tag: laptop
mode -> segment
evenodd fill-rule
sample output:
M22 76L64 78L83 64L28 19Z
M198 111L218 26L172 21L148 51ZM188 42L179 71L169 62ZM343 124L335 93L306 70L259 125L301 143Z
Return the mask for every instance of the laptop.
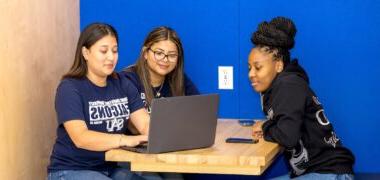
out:
M212 146L214 144L216 131L219 102L219 94L208 94L206 95L182 96L172 97L153 99L151 107L150 122L148 141L146 144L142 144L135 147L121 147L124 149L135 152L152 154L176 151L203 148Z

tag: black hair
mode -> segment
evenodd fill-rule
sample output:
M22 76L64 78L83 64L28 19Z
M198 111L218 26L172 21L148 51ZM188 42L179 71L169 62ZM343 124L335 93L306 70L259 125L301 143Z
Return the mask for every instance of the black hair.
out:
M252 34L251 41L255 46L265 48L265 52L273 53L273 56L277 59L282 59L285 66L290 62L290 55L289 50L293 48L295 43L294 39L297 31L295 25L291 19L284 17L275 17L269 22L265 21L260 23L256 31Z

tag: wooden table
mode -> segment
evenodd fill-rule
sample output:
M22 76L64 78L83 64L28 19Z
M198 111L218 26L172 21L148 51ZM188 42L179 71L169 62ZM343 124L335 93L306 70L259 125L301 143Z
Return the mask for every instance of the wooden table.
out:
M200 149L157 154L143 154L126 151L127 150L117 149L111 150L106 152L106 161L130 162L132 171L166 172L193 173L233 174L254 175L259 175L263 173L266 168L270 165L280 151L280 148L278 144L267 142L261 139L258 144L247 144L225 143L225 139L228 137L238 137L251 138L251 127L243 127L238 124L238 121L230 119L219 119L218 122L215 144L209 148Z

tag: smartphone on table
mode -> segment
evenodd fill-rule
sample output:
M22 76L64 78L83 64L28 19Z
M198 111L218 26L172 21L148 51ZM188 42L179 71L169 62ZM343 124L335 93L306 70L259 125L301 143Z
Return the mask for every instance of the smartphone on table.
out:
M230 137L225 140L227 144L228 143L243 143L254 144L258 142L258 140L254 140L251 138L242 138L234 137Z

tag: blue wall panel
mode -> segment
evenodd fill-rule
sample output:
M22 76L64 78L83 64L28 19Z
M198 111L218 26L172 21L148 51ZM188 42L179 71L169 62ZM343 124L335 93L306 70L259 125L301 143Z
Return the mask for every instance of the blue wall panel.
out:
M380 117L377 104L380 100L380 68L379 52L380 46L380 2L365 0L360 1L350 0L323 0L314 2L298 0L288 1L276 0L268 1L234 0L225 1L215 0L163 0L159 1L147 0L132 1L118 0L103 1L95 0L81 0L81 28L92 22L107 22L116 27L120 35L120 54L118 70L133 63L137 57L142 43L147 33L155 27L162 25L171 26L178 32L183 42L185 53L185 68L187 73L203 93L221 93L220 117L227 118L259 118L263 117L260 107L259 95L251 89L247 76L247 57L251 46L250 39L251 33L255 30L259 22L281 15L291 17L295 22L298 28L295 47L291 52L293 57L297 58L307 71L311 80L311 85L319 97L325 108L328 118L334 125L337 132L341 139L354 153L357 159L355 170L359 172L380 172L380 144L380 134L378 129ZM234 66L234 90L218 90L217 66ZM284 170L283 161L279 160L263 177L269 177ZM225 176L230 178L236 176Z
M121 69L126 66L134 63L139 54L140 48L146 35L155 27L162 25L169 26L175 29L178 33L183 43L185 54L185 69L187 73L198 87L202 93L214 93L216 92L221 94L220 117L233 117L237 115L239 107L237 101L233 100L239 96L233 91L218 91L218 65L227 65L239 68L237 58L239 53L238 42L238 4L234 1L204 1L200 0L192 1L172 1L168 0L160 1L143 0L137 1L126 1L120 0L106 1L109 3L95 3L100 1L91 1L81 0L81 26L82 28L88 24L97 21L106 22L111 24L116 27L120 35L120 56L117 68Z

